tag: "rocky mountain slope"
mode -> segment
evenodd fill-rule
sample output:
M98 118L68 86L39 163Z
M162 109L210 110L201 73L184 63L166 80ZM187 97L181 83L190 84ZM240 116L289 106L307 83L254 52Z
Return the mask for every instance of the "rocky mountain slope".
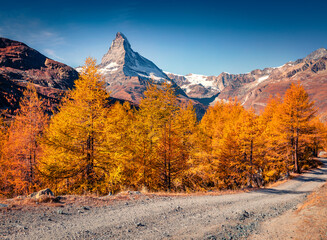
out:
M178 85L186 92L189 97L195 98L205 104L213 104L218 100L227 100L231 98L237 98L246 108L253 107L258 113L262 110L266 104L270 96L274 96L278 94L283 95L292 82L300 81L304 86L312 100L314 100L318 109L318 113L321 114L321 118L327 120L327 101L325 100L327 91L327 50L322 48L313 52L306 57L293 62L289 62L280 67L266 68L262 70L257 69L245 74L231 74L224 72L217 76L207 76L190 74L185 76L167 73L170 78L175 80ZM195 79L191 76L202 76Z
M73 87L74 80L78 78L78 73L72 68L62 63L50 59L33 49L23 43L4 38L0 38L0 99L1 101L0 108L11 110L17 108L19 99L25 86L29 82L34 84L39 94L53 102L58 101L59 96L66 90Z
M308 93L311 99L315 101L315 104L322 119L326 120L327 106L326 96L327 90L327 71L326 67L327 63L327 49L319 49L303 59L300 59L294 62L289 62L278 68L270 68L270 71L265 75L260 78L255 81L243 84L238 87L231 85L227 87L221 92L216 100L223 99L233 98L237 97L246 108L253 107L258 113L262 110L271 96L275 96L278 94L283 95L291 83L300 82L304 87Z

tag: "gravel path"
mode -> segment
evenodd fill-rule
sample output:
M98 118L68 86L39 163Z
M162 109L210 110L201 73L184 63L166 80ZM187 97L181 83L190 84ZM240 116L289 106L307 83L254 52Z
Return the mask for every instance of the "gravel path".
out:
M280 215L289 210L295 210L297 205L305 200L308 194L324 184L327 179L327 159L322 159L324 166L289 181L276 187L244 193L216 196L161 197L155 198L149 198L145 196L136 201L122 201L111 205L98 207L84 207L65 206L60 208L53 207L41 209L36 208L22 211L6 211L0 212L0 238L9 239L192 239L242 239L258 231L260 223Z

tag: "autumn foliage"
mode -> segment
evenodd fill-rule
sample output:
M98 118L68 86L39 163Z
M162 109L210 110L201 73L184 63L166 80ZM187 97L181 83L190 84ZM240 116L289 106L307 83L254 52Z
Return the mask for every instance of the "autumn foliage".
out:
M43 131L47 124L48 118L44 111L45 104L38 96L35 89L32 85L28 85L24 92L23 97L20 103L20 109L11 125L10 125L7 130L3 120L1 126L1 159L0 163L1 169L1 178L2 194L11 195L27 194L39 188L41 184L37 168L39 163L40 153L40 141Z
M235 189L247 187L260 187L268 183L288 176L292 172L297 172L315 166L316 162L312 160L327 144L327 131L326 124L319 121L313 103L300 83L292 84L283 97L276 97L271 99L262 113L258 116L252 109L246 110L237 100L219 101L208 109L202 120L198 123L192 104L187 102L180 102L170 84L149 85L137 110L127 102L110 104L109 95L105 89L106 84L97 70L95 60L87 59L79 78L75 83L75 88L69 91L56 112L49 120L43 109L43 103L32 86L28 86L21 101L20 110L9 126L1 118L0 139L0 169L0 193L5 196L12 196L30 193L42 187L50 187L55 191L62 194L75 193L79 194L90 193L104 194L117 192L124 189L146 189L150 191L197 191L221 189Z

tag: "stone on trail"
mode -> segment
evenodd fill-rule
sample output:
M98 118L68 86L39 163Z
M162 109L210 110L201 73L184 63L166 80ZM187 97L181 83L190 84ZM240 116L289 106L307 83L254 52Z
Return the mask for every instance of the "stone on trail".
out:
M250 214L245 210L244 210L241 215L239 219L239 220L244 221L245 219L250 217Z
M33 198L37 200L45 196L50 197L54 197L54 195L52 191L48 188L46 189L44 189L37 192L35 192L29 195L29 197Z

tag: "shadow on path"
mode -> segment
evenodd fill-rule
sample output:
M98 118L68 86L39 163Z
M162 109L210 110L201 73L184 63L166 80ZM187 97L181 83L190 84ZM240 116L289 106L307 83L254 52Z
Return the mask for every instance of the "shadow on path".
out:
M324 164L321 168L315 169L312 170L305 174L292 179L292 181L303 182L322 182L320 183L326 182L327 178L327 159L325 158L321 158L320 161ZM267 194L277 194L281 195L286 194L304 194L311 193L311 191L305 191L289 190L285 190L273 188L268 188L266 189L259 189L255 191L255 192Z
M272 194L276 194L280 195L287 194L306 194L311 192L309 191L301 191L287 190L283 190L275 189L269 188L271 189L261 189L254 191L258 193Z
M293 181L306 182L324 182L327 180L322 178L316 177L311 177L301 176L293 179L292 179ZM319 173L322 174L324 173ZM317 174L319 174L318 172Z

